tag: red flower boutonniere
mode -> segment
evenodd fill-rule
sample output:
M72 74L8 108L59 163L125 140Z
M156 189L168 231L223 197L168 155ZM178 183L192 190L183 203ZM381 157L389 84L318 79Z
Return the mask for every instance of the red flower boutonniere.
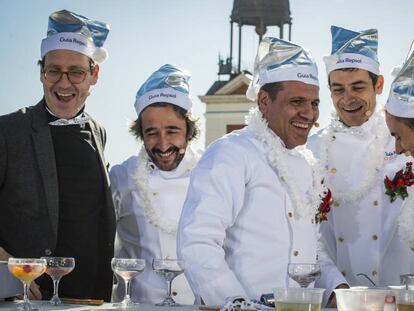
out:
M325 191L324 192L324 198L323 196L322 201L320 204L317 212L315 216L316 223L322 222L323 221L327 221L327 215L330 211L331 210L330 205L332 202L333 201L332 194L329 188Z
M386 190L386 194L390 197L390 203L396 200L399 195L403 200L408 197L407 188L408 187L414 184L414 174L412 170L412 162L407 162L405 168L397 172L391 181L386 175L384 182Z

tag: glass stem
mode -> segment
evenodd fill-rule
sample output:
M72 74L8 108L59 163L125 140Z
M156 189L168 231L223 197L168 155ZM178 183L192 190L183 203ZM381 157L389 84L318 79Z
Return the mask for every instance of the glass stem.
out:
M172 284L172 280L168 280L167 283L167 297L170 298L171 298L171 292Z
M53 279L54 290L53 291L53 298L55 299L59 299L58 294L58 290L60 279Z
M125 283L125 288L126 290L124 300L129 300L130 298L130 279L124 279Z
M30 304L30 302L28 298L28 293L30 285L30 283L23 283L24 285L24 304Z

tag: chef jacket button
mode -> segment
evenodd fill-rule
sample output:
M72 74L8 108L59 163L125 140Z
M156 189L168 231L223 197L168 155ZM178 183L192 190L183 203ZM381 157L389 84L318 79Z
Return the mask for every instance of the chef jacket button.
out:
M155 196L159 194L157 192L153 192L153 196Z
M378 276L378 272L374 270L372 273L373 278L374 277L377 277Z
M337 201L333 201L335 202L333 203L334 207L339 207L340 205L341 204Z
M345 241L344 240L344 238L342 237L338 237L338 241L341 242Z
M372 237L373 240L378 240L378 237L375 233Z
M374 200L376 201L373 201L373 205L376 206L380 205L379 204L378 200Z
M299 255L299 251L294 251L293 254L294 256L298 256Z
M293 213L292 212L288 212L288 217L291 218L293 217Z
M344 277L346 276L346 271L343 271L341 272Z
M177 296L178 293L175 291L173 291L172 294L172 296Z
M331 168L330 172L334 174L338 171L337 170L336 168Z
M44 253L46 254L44 255L50 256L52 253L53 252L49 249L45 249Z
M332 140L335 140L336 138L336 136L334 135L332 135Z

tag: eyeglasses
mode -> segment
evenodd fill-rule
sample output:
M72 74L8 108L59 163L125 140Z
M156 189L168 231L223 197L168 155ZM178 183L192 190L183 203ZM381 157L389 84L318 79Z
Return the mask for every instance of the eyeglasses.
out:
M88 71L80 69L75 69L67 71L62 71L55 69L48 69L43 71L44 76L47 81L52 83L56 83L57 82L62 78L63 74L66 74L69 81L74 84L78 84L82 83L85 79L88 72Z

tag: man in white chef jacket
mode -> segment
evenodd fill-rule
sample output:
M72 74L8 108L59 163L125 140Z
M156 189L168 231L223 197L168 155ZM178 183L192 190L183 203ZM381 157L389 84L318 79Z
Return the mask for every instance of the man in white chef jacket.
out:
M414 149L414 41L411 49L405 62L390 88L390 92L386 106L386 121L391 134L395 140L395 149L398 154L404 153L411 157L410 162L413 163ZM414 186L406 185L408 195L405 199L401 207L401 212L398 218L398 233L403 241L407 243L412 250L414 250Z
M135 103L138 119L130 126L130 131L143 145L137 156L132 156L120 165L114 166L110 172L111 185L117 218L117 232L115 246L115 256L122 258L143 258L146 262L146 269L131 282L131 295L133 301L148 303L160 303L166 295L167 287L166 281L152 270L152 258L176 258L176 232L189 181L189 176L199 157L190 147L190 143L199 133L198 127L190 112L192 101L189 95L189 75L186 71L167 64L156 70L138 90ZM183 274L173 281L173 293L175 301L185 304L192 304L195 298ZM114 285L113 300L118 301L122 299L124 294L124 285L122 281Z
M397 221L402 201L399 197L392 204L384 186L384 177L393 178L396 172L404 167L407 160L404 156L400 156L395 152L393 142L385 123L384 112L376 107L376 96L382 93L384 78L380 75L377 57L378 34L376 28L357 32L332 25L332 54L324 58L327 71L330 91L335 111L328 126L311 137L307 145L318 159L325 176L327 185L331 189L334 200L331 211L328 215L328 221L321 224L321 234L324 239L327 250L351 286L382 286L400 284L400 274L413 272L413 254L409 247L403 242L396 231ZM321 284L325 281L322 277Z
M252 299L258 299L262 294L271 292L274 287L299 286L287 276L287 263L315 263L327 259L325 254L318 252L318 226L315 220L324 190L320 182L322 177L312 167L315 158L304 146L309 132L318 118L319 90L316 65L307 51L292 43L275 38L265 38L260 44L255 64L254 77L247 93L248 97L258 102L258 108L252 109L247 118L247 127L224 136L210 145L192 173L187 197L179 225L177 240L177 252L186 262L185 273L196 295L197 303L221 304L229 297L240 295ZM323 267L336 285L344 282L342 275L330 264Z

